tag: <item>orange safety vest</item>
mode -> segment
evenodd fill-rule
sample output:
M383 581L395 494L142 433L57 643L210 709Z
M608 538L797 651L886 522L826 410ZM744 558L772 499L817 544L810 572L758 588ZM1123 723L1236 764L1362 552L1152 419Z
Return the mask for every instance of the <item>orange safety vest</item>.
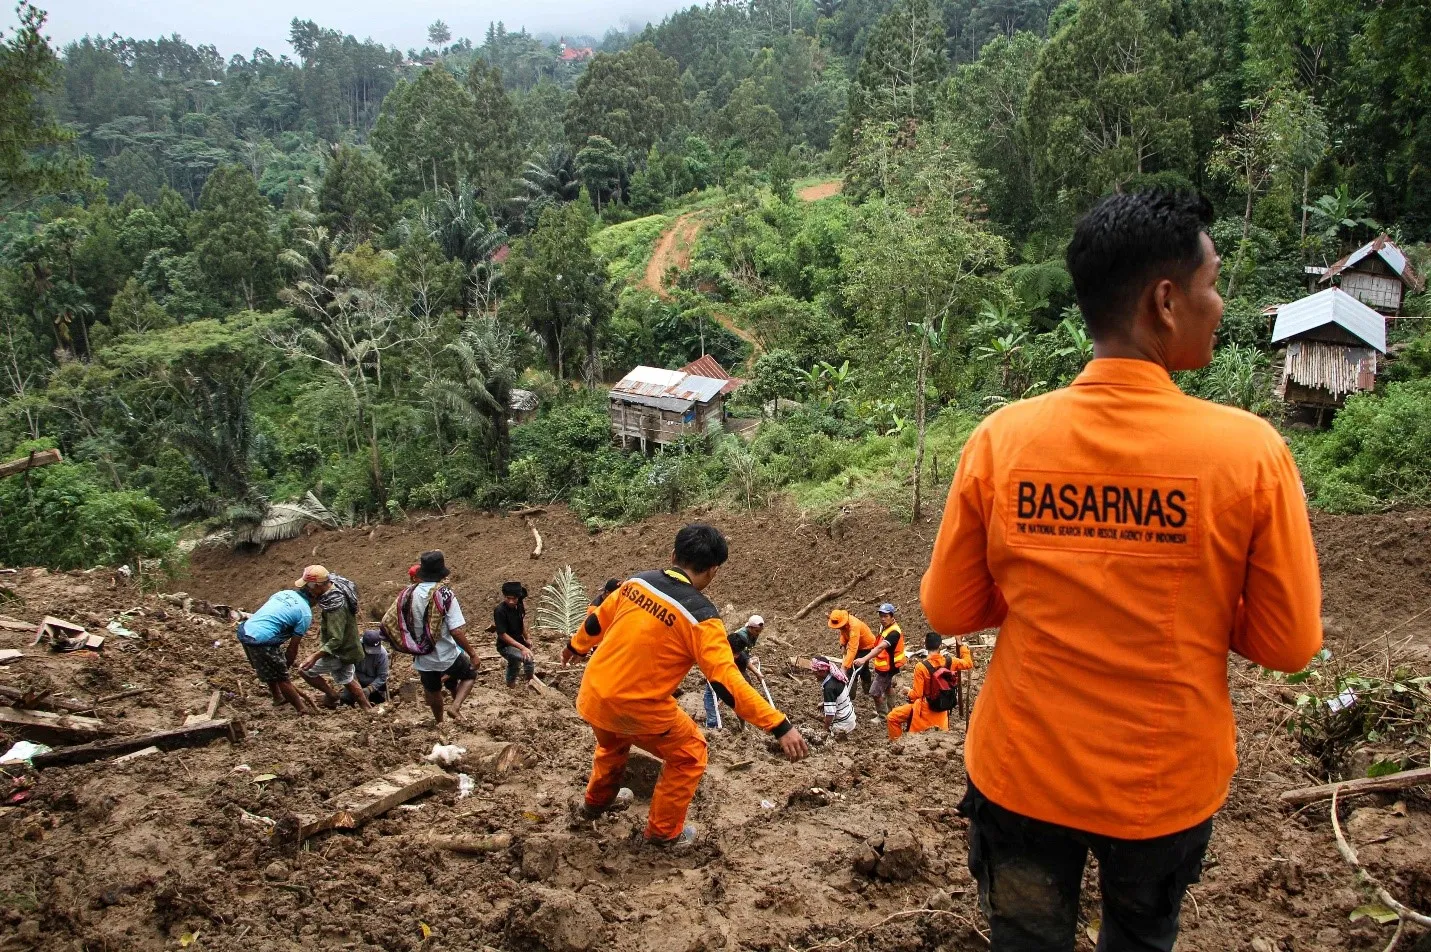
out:
M893 655L893 669L897 671L902 670L907 660L904 637L901 626L897 622L881 631L880 641L886 641L891 633L897 634ZM875 671L883 673L891 670L890 651L882 647L871 662Z

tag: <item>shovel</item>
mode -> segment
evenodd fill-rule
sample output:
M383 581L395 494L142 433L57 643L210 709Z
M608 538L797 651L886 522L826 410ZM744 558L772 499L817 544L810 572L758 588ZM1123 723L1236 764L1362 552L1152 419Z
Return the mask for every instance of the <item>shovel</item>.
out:
M759 659L752 657L750 663L755 670L759 679L762 689L769 704L773 707L775 706L762 672Z

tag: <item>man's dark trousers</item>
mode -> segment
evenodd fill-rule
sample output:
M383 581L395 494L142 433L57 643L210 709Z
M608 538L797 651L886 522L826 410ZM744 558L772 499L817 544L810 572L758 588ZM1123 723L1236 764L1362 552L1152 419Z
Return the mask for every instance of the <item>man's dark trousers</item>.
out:
M1073 952L1083 871L1090 850L1098 861L1103 908L1097 952L1171 952L1178 934L1181 903L1188 887L1199 880L1203 856L1212 832L1212 818L1183 832L1146 840L1115 839L1035 820L1002 808L982 795L971 782L959 809L969 820L969 868L978 883L981 907L991 926L991 952Z

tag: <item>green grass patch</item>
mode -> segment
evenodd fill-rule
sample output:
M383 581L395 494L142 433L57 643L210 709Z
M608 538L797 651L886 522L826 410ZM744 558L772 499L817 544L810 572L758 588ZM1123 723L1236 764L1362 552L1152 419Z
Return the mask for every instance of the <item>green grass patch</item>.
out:
M870 501L889 509L904 518L909 518L912 507L912 478L915 460L916 435L912 424L898 434L872 435L858 441L834 440L828 449L829 463L838 470L826 478L793 483L786 489L792 501L817 519L829 516L843 506L856 501ZM947 411L931 422L927 432L923 479L925 508L933 510L943 505L963 445L981 418L959 411Z
M674 220L674 216L662 214L645 217L607 227L597 232L592 239L593 250L607 261L608 276L614 281L639 280L660 237Z

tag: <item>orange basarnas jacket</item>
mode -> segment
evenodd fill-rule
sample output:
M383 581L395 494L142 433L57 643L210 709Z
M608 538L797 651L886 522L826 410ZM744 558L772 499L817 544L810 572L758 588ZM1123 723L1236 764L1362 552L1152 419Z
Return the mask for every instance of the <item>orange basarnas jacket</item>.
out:
M626 581L618 591L608 596L569 642L573 651L584 655L599 646L583 675L577 701L578 713L591 725L622 735L660 734L684 715L672 694L693 667L698 665L706 679L743 720L779 736L790 729L789 721L757 692L737 670L719 611L681 572L673 570L644 572Z
M1010 405L978 426L962 453L921 593L924 611L933 628L946 636L999 626L997 643L970 721L965 756L969 778L997 805L1039 820L1118 838L1145 839L1197 826L1222 806L1237 762L1227 671L1229 650L1274 670L1297 671L1321 647L1320 580L1302 485L1293 459L1276 429L1254 415L1184 396L1159 365L1139 360L1097 359L1067 389Z

